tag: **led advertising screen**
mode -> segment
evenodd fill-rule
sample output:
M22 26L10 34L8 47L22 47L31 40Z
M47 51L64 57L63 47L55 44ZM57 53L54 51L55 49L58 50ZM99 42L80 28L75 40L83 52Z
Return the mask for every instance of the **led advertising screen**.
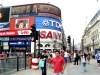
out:
M32 16L33 17L28 17L16 18L11 18L10 23L10 30L22 30L31 29L31 27L34 23L34 17Z
M62 25L61 21L53 18L47 17L36 17L35 20L36 18L35 22L36 24L36 28L39 29L49 29L56 30L62 32Z
M0 7L0 31L7 30L9 30L10 24L9 26L10 18L10 7Z

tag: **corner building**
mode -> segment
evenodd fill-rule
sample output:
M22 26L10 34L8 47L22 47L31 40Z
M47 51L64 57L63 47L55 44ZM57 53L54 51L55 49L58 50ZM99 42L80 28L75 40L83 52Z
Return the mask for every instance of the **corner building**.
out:
M38 40L35 42L37 42L36 44L36 48L37 50L39 45L41 50L47 49L48 50L59 49L63 49L62 33L63 29L62 31L63 28L61 20L61 10L57 7L53 5L44 3L36 3L34 4L30 4L14 6L11 7L11 14L9 23L8 28L4 30L3 28L1 32L0 30L0 36L2 37L0 37L2 44L3 50L18 51L25 51L27 45L27 50L30 51L31 49L31 34L30 36L31 30L31 26L34 24L36 24L36 29L39 30L40 30L40 44L38 44ZM26 41L26 45L25 43L24 41Z

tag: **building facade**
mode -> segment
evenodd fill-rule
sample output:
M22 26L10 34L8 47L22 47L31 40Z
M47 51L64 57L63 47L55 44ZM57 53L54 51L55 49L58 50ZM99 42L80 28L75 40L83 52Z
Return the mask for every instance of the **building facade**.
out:
M100 49L100 9L94 16L87 26L84 32L84 35L82 36L84 48L85 50L93 52L91 51L94 51L96 49Z
M20 51L25 50L25 49L27 45L27 50L31 51L30 50L31 44L31 38L32 40L30 33L31 35L31 26L35 24L36 24L36 27L37 31L40 31L40 44L39 44L37 39L36 44L36 48L37 50L39 45L41 50L48 49L46 50L60 49L64 49L62 48L66 46L66 40L62 39L62 37L65 37L63 28L62 24L61 15L61 10L56 6L50 4L42 3L36 3L34 4L30 4L14 6L10 7L9 13L10 17L9 15L9 21L7 23L5 22L0 23L1 30L0 31L0 42L2 43L1 45L3 48L3 50L12 50L10 51L18 50L16 51L20 50L22 50ZM5 8L6 10L6 7L3 7L3 9ZM2 24L3 27L1 27ZM4 25L7 24L6 26ZM11 13L10 11L11 9ZM26 40L26 44L25 42ZM63 42L64 40L64 44Z

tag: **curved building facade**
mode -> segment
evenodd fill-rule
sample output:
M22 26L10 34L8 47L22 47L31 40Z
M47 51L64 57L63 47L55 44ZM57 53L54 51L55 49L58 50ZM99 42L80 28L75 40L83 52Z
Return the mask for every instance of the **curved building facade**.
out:
M61 49L63 48L62 37L63 28L61 18L61 10L56 6L50 4L42 3L37 3L33 4L19 5L10 7L11 9L11 16L9 16L10 20L9 22L9 26L7 30L5 30L3 29L0 33L1 39L8 39L3 41L3 48L8 49L9 45L10 47L10 51L11 49L15 50L13 49L24 50L26 45L29 48L27 49L30 50L31 40L31 34L30 36L31 30L31 26L35 24L36 24L36 29L40 31L40 44L39 44L37 39L36 48L37 50L39 45L40 47L40 49L46 49L50 50L55 49ZM26 41L26 44L25 43L24 41Z

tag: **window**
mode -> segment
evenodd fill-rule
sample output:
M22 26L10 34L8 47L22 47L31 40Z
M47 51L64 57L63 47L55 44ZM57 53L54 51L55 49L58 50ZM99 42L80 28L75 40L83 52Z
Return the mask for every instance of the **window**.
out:
M50 47L50 44L46 44L45 47Z
M41 44L37 44L38 47L43 47L43 45Z

